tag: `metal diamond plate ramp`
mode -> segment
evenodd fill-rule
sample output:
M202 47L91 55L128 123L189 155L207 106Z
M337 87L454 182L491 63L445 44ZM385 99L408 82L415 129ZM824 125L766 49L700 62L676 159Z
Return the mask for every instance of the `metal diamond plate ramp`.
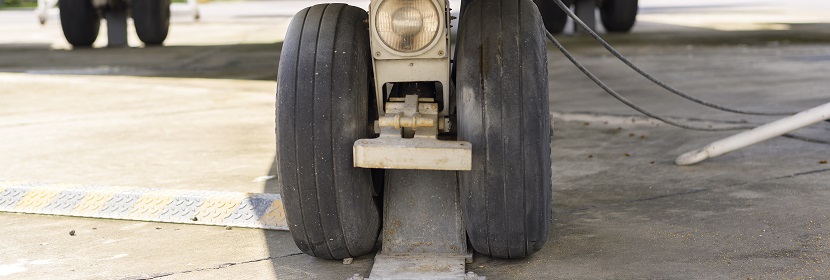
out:
M280 194L208 191L194 190L173 190L90 185L77 185L9 182L0 182L0 212L8 212L116 219L207 225L242 227L281 230L288 230Z

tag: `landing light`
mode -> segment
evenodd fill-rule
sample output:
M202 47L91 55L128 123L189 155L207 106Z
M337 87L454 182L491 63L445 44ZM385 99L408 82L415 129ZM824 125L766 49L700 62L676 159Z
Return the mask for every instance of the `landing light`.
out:
M439 34L440 22L439 12L433 1L429 0L385 0L379 5L375 21L378 36L385 45L393 50L404 53L411 53L421 51L430 45Z

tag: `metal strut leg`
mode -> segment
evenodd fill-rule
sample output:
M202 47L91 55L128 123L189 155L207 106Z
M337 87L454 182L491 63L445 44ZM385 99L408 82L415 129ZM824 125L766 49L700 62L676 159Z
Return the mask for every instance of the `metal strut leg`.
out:
M382 236L382 250L376 257L369 279L455 279L462 280L483 279L471 273L465 273L465 258L467 254L467 245L464 225L462 220L456 172L448 171L404 170L387 170L386 175L386 182L384 198L384 216Z
M596 4L596 0L576 0L574 3L576 15L584 22L593 30L596 31L596 10L597 6ZM574 32L577 33L586 33L582 28L575 24L574 25Z
M115 48L126 47L128 46L127 35L127 9L112 9L105 12L107 26L108 48Z

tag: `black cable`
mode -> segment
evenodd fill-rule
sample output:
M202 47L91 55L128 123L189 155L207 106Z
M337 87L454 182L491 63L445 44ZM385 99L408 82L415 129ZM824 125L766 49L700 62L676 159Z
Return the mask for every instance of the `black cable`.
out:
M742 130L755 128L757 126L741 126L717 128L705 128L687 125L669 120L649 112L630 101L612 89L598 78L583 65L575 59L575 58L552 34L545 30L546 36L577 68L593 81L607 93L616 99L633 109L647 116L661 121L670 125L686 129L704 131L719 131ZM790 134L784 134L783 137L811 143L826 144L830 144L830 141L816 139Z
M783 137L792 139L806 142L810 143L823 144L830 144L830 141L828 141L800 136L791 134L784 134Z
M615 91L603 82L579 62L575 58L561 43L556 40L552 34L545 30L546 36L574 65L607 93L616 99L633 109L645 115L663 122L667 124L687 129L705 131L719 131L742 130L755 128L752 126L740 126L716 128L708 128L692 126L672 121L657 115L649 112L630 101Z
M659 86L681 97L699 104L716 109L729 112L741 114L775 116L792 115L799 112L765 112L741 110L726 107L700 99L685 93L669 85L647 73L643 70L631 62L596 33L592 30L580 19L560 0L553 0L569 17L607 50L629 67L642 76Z

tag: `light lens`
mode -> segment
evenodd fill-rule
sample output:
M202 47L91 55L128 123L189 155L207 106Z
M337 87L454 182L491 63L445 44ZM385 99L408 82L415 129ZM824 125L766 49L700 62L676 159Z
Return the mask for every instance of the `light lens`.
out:
M420 51L429 46L438 34L440 24L439 23L440 18L437 9L431 0L384 0L378 7L376 15L376 30L382 42L392 49L400 52L409 53Z

